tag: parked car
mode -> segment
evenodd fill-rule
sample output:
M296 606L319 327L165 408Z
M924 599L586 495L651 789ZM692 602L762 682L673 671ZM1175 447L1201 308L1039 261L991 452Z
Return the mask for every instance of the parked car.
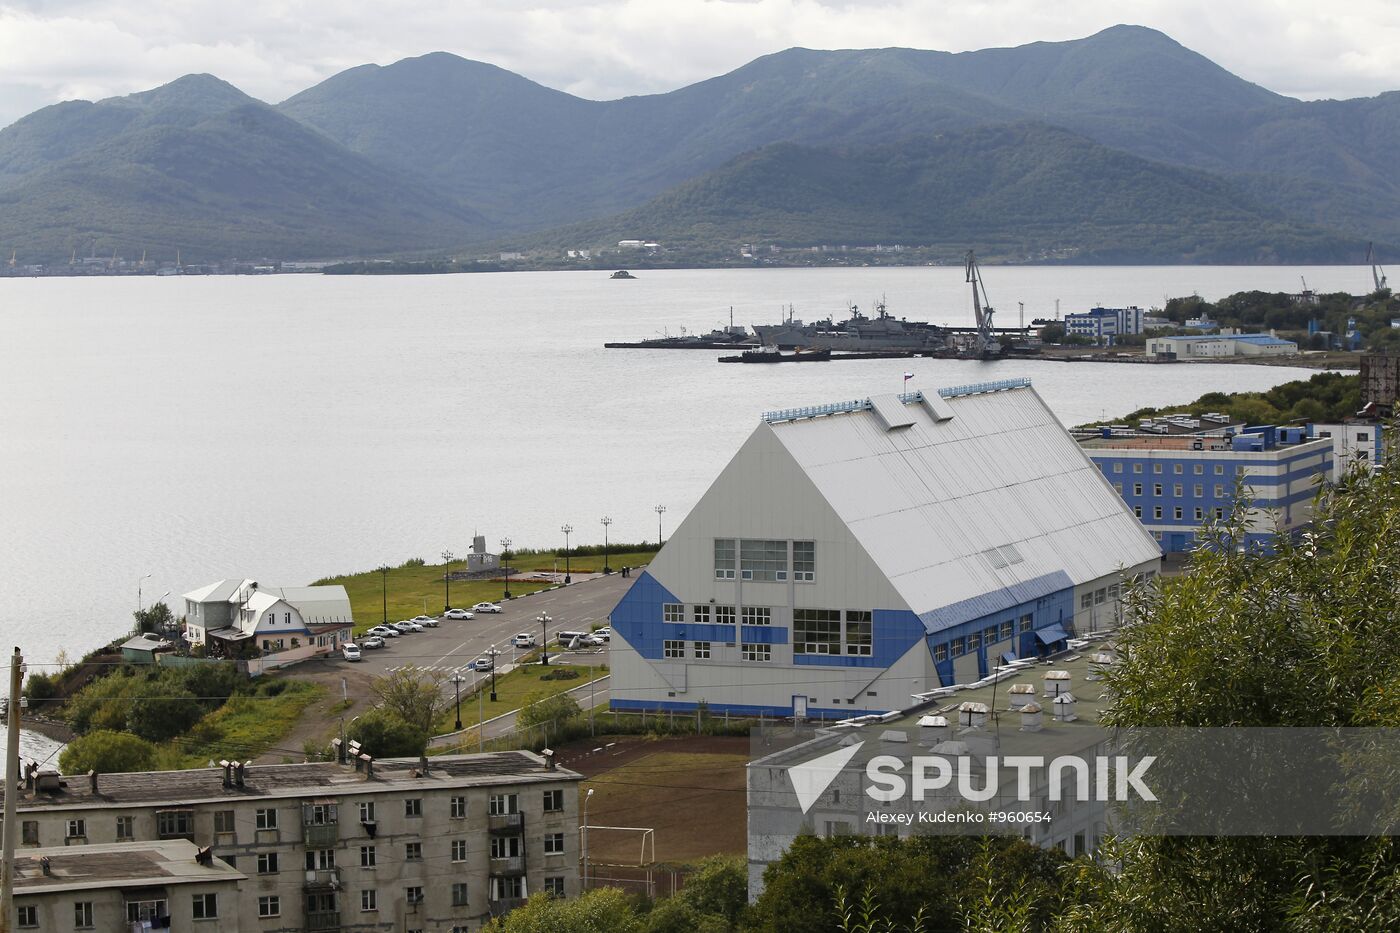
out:
M490 671L494 666L494 659L488 655L483 655L472 662L470 667L477 671Z
M535 634L523 632L515 635L512 639L512 645L517 648L533 648L537 644Z
M376 649L381 648L385 645L385 641L383 637L376 635L368 635L360 639L358 644L361 649Z
M592 632L592 636L604 642L610 642L612 631L610 626L605 626Z
M410 632L420 632L424 630L422 625L411 620L402 620L393 624L393 627L397 629L401 632L409 633Z
M380 624L373 627L367 631L367 634L385 637L400 637L403 633L391 625Z
M444 614L444 618L456 620L469 620L473 618L473 612L465 609L454 608L447 610Z
M436 617L425 615L417 615L411 620L420 624L426 627L438 627L439 621Z
M499 613L503 610L500 605L489 602L480 602L472 607L473 612Z
M341 647L341 652L345 660L350 661L361 661L361 650L356 644L346 642Z

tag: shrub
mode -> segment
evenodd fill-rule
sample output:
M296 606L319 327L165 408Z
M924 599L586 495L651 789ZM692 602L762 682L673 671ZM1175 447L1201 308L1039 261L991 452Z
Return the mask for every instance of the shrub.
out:
M173 683L162 680L146 684L131 700L127 714L126 725L127 730L153 742L163 741L188 732L204 715L205 709L191 692Z
M42 701L52 699L56 694L57 690L53 677L44 673L37 673L28 676L23 691L23 695L32 701Z
M362 715L350 724L347 730L348 738L359 742L365 752L375 757L410 757L422 754L426 748L430 736L428 732L407 722L397 715L383 708L376 708Z
M65 774L82 774L90 770L109 773L151 770L155 767L156 747L152 743L129 733L106 730L97 730L77 738L66 746L59 757L59 770Z

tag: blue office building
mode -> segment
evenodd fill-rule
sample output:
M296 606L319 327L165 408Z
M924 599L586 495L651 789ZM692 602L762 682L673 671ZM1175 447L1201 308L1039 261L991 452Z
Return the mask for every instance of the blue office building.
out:
M1109 308L1097 307L1085 312L1067 314L1064 321L1066 334L1090 337L1101 343L1113 344L1118 336L1143 333L1144 311L1134 306L1125 308Z

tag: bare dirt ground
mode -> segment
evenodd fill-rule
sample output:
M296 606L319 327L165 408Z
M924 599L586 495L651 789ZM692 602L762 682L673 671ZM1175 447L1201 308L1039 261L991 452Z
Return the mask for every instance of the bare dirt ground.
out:
M304 748L309 741L322 746L339 734L342 720L348 724L352 718L370 709L375 699L370 691L371 673L338 661L311 660L271 676L317 683L325 688L325 696L308 707L293 729L277 743L278 749L291 750ZM258 759L258 763L280 763L292 757L284 751L270 751Z

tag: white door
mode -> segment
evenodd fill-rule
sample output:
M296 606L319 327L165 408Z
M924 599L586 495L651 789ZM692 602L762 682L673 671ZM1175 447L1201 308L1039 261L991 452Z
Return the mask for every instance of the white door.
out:
M796 720L806 720L808 712L808 697L804 695L792 695L793 717Z

